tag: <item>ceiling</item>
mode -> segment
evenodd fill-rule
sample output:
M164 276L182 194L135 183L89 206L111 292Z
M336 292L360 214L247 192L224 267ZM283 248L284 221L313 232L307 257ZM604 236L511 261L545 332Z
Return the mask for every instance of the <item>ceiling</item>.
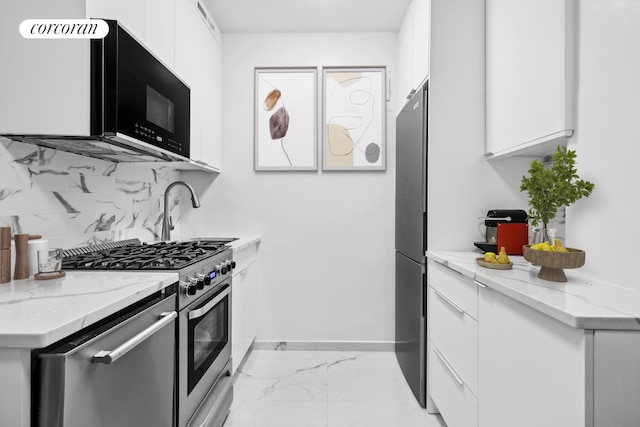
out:
M223 33L290 32L394 32L398 31L411 0L201 0Z

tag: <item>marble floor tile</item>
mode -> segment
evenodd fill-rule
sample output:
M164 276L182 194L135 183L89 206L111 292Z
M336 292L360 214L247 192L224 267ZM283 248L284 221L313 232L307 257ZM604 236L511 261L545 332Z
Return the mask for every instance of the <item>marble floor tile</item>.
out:
M387 352L289 351L253 350L236 375L234 386L234 402L224 427L314 427L318 426L327 427L446 427L440 417L429 414L419 406L402 375L394 353Z

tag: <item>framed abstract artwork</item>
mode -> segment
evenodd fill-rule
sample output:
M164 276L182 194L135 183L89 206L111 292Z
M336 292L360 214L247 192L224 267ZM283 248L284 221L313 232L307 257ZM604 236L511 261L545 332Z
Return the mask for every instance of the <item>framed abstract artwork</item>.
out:
M317 68L303 67L293 68L255 68L254 83L254 171L294 171L317 170Z
M323 72L323 118L322 169L351 171L366 170L386 170L386 69L382 67L362 67L356 68L334 67L324 67Z

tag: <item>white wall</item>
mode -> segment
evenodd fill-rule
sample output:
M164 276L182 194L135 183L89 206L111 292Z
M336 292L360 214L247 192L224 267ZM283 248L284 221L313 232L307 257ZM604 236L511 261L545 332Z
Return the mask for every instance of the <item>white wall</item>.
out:
M473 241L485 241L478 217L484 216L491 209L526 209L526 197L519 192L519 183L522 175L526 172L529 159L509 159L505 161L487 161L483 156L485 149L485 100L484 1L474 0L431 0L431 26L429 118L428 242L429 249L440 250L474 250Z
M223 39L223 125L222 172L212 185L210 176L197 173L184 173L185 177L201 196L202 210L183 209L183 230L185 234L234 235L258 234L262 236L259 255L264 275L260 301L258 341L327 341L390 342L394 341L394 268L395 98L388 104L387 127L387 171L380 172L253 172L253 125L254 67L313 66L386 66L391 78L391 94L396 93L394 81L397 35L393 33L306 34L224 34Z
M581 177L595 183L596 187L589 199L583 199L567 209L567 246L581 248L586 251L586 264L582 269L621 285L640 289L640 281L635 276L637 269L635 257L640 235L638 225L640 170L638 163L640 156L640 57L635 45L640 38L640 2L633 0L606 1L596 0L581 0L579 4L578 35L578 63L575 132L570 145L578 154L578 172Z

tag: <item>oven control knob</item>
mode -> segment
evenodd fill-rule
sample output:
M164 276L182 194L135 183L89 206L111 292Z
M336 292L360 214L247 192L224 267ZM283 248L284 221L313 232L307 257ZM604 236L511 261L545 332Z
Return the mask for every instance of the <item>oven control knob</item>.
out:
M196 294L197 290L196 284L195 282L191 282L188 286L187 290L187 294L190 296L192 296Z
M186 297L188 297L195 294L195 287L193 293L190 293L190 283L185 281L180 280L180 289L182 294Z
M230 274L234 267L234 263L231 261L226 259L225 264L227 266L227 270Z
M196 286L198 290L204 289L205 283L205 275L201 273L196 273L197 277Z
M225 275L227 272L227 268L224 262L223 263L216 265L216 271L221 275Z

